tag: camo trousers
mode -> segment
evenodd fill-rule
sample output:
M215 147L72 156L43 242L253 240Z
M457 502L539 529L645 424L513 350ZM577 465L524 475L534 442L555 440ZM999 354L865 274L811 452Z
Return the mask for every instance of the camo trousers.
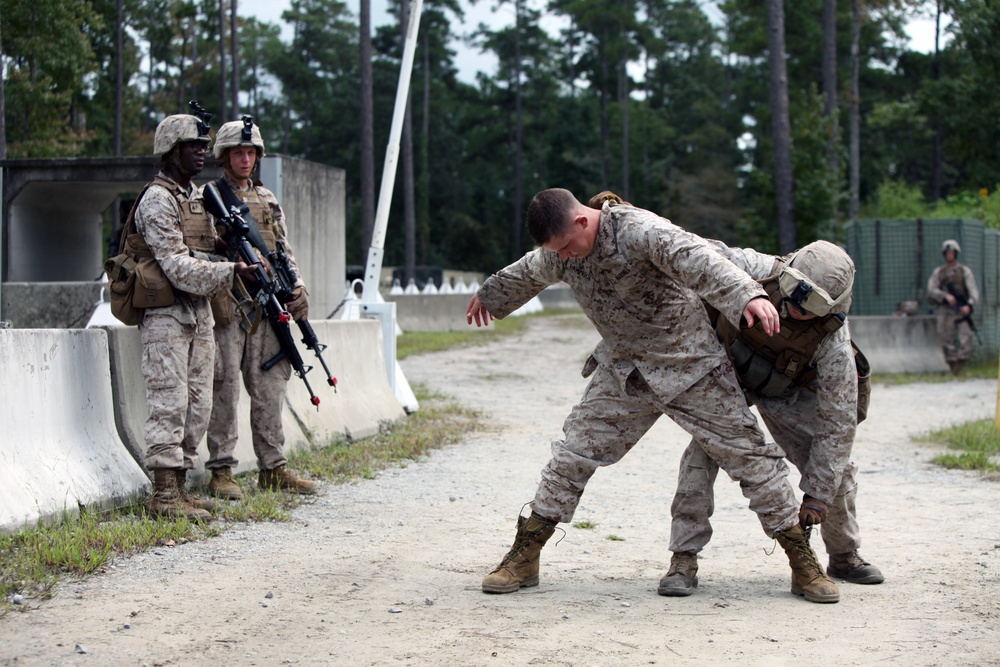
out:
M197 325L182 325L172 316L147 313L139 327L142 344L142 367L149 413L143 430L147 447L144 462L147 468L194 468L198 461L197 448L206 431L211 409L215 346L210 329L199 334Z
M287 383L291 374L291 366L285 358L265 372L260 366L280 350L280 344L269 323L263 322L254 335L249 335L241 328L239 318L226 324L217 326L214 333L217 350L213 402L208 430L209 459L205 468L237 467L238 461L234 455L238 439L238 422L237 407L239 402L241 381L249 396L251 436L258 467L262 469L271 469L287 463L282 449L285 441L281 418Z
M596 370L581 400L573 409L564 424L564 439L552 442L552 457L542 472L542 480L532 504L532 510L544 517L562 522L571 521L587 483L599 467L613 464L622 458L664 413L698 440L732 478L739 481L744 494L768 536L796 524L798 508L780 449L766 442L738 387L731 366L727 363L714 370L666 404L645 387L624 395L614 375L601 366Z
M959 361L967 361L971 353L974 334L967 320L956 324L956 318L960 317L951 309L940 306L937 310L937 332L941 341L946 362L950 364Z
M714 511L714 487L719 467L694 439L683 454L680 463L677 487L671 509L672 520L670 550L674 552L699 552L709 543L713 532L710 519ZM801 389L798 401L791 404L778 400L773 400L774 409L770 409L772 401L761 398L754 401L770 433L789 461L801 471L809 463L812 444L815 433L816 395ZM820 531L828 554L848 553L861 547L860 533L856 513L857 484L856 479L857 466L850 461L841 476L841 483L832 503L828 507L828 518L821 524Z

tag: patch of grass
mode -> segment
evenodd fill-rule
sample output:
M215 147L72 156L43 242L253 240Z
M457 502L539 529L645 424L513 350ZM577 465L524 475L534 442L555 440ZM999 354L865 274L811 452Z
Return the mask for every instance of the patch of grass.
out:
M625 541L624 538L618 536L614 534L610 534L605 538L609 541Z
M996 379L998 375L998 358L994 356L966 365L959 375L953 375L947 372L931 373L912 373L900 374L872 373L872 384L899 385L923 382L940 383L966 380L971 379Z
M1000 434L996 433L994 422L990 420L975 420L932 432L916 440L920 441L945 445L950 449L959 451L954 454L943 454L932 459L935 463L951 469L976 470L989 473L1000 473L1000 466L991 458L1000 454Z
M586 530L591 530L596 528L598 524L589 520L583 520L572 523L572 527L579 529Z
M65 513L58 520L10 534L0 534L0 617L12 610L28 610L32 600L47 599L57 582L64 577L81 577L101 571L116 558L136 554L158 546L169 547L214 536L239 522L252 521L288 521L293 507L313 499L257 489L256 474L238 476L237 481L244 493L242 501L219 501L215 513L216 521L206 524L193 523L186 519L153 518L147 515L142 499L135 499L124 507L106 511L84 510L77 514ZM404 466L433 449L456 443L467 433L481 427L478 412L459 406L440 394L433 394L416 384L413 388L422 408L401 422L373 437L350 442L333 442L321 449L293 452L289 457L289 467L312 477L340 483L359 478L372 478L381 470L392 465ZM13 605L14 594L22 596L22 604Z

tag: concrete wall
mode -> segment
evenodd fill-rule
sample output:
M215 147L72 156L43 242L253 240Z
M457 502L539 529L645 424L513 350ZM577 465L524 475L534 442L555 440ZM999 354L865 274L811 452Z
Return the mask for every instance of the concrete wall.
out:
M931 316L916 316L910 317L850 316L848 320L853 341L862 351L868 359L874 372L891 373L943 372L948 371L936 330L935 318Z
M11 322L14 328L33 329L44 329L81 328L85 327L101 296L101 284L95 280L90 282L34 282L30 283L14 282L4 283L2 293L2 307L3 319Z
M148 412L141 370L141 346L137 327L114 327L80 330L0 330L0 481L0 530L12 530L92 504L110 504L150 487L142 462L145 451L144 424ZM321 401L318 410L310 404L301 380L293 375L289 383L283 418L287 451L328 444L333 439L354 439L372 436L382 428L406 416L387 382L382 352L380 324L375 320L312 322L319 339L328 345L323 357L339 382L337 393L325 384L321 369L306 374ZM249 399L243 392L238 411L237 473L256 470L249 425ZM199 447L200 464L194 477L201 475L208 453L204 440ZM314 354L299 346L306 363L318 367Z

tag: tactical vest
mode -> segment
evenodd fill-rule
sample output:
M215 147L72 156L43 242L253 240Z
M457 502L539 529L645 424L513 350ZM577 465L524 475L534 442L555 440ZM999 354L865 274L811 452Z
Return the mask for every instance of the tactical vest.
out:
M138 232L134 224L134 216L139 203L152 185L158 185L168 190L177 201L181 213L180 224L184 243L189 249L206 252L215 252L216 233L201 201L196 199L190 199L178 184L157 175L152 182L146 185L138 197L129 214L124 228L128 233L123 246L129 254L134 254L138 260L152 255L144 239Z
M248 207L251 214L270 253L276 251L277 227L269 205L260 195L255 187L251 187L242 191L232 190Z
M736 373L743 386L760 395L770 397L782 395L794 385L803 385L813 380L817 372L812 360L820 343L826 336L842 327L845 319L843 314L833 314L808 320L781 319L780 333L768 336L759 325L748 329L741 329L734 326L724 317L717 318L716 329L733 362ZM778 289L778 281L776 275L760 281L769 299L776 309L780 309L782 297Z
M942 278L941 283L943 288L958 299L967 301L968 297L968 293L964 278L965 273L962 269L962 265L957 265L953 268L945 268L942 274ZM947 289L949 284L952 286L952 290Z

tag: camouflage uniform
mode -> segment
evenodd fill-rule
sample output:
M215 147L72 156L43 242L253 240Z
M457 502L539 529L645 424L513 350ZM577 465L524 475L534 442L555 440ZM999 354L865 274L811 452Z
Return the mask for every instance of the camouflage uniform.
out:
M733 372L707 318L700 299L704 298L736 323L750 299L766 295L759 285L717 254L704 240L645 210L605 204L592 251L587 257L562 260L557 253L539 248L489 278L478 291L479 302L494 316L505 317L551 284L565 281L603 338L585 372L596 370L583 396L564 423L564 438L552 442L552 457L545 468L532 506L535 514L563 523L571 520L587 482L597 468L617 462L664 413L697 438L730 476L737 480L769 536L796 523L798 509L779 447L766 442L743 398Z
M197 447L206 430L211 409L211 391L215 349L212 337L213 318L209 298L223 292L233 285L234 263L213 262L200 254L196 256L185 242L182 224L185 215L195 220L204 215L205 233L215 235L194 185L179 189L177 198L162 186L153 184L146 192L134 211L136 227L174 289L176 301L170 306L147 309L139 328L143 347L142 368L146 386L149 415L145 423L146 468L192 469L197 463ZM170 180L162 171L158 177Z
M283 448L285 439L281 419L282 406L292 366L285 358L266 371L261 370L261 365L280 351L280 343L269 323L263 321L252 336L244 330L240 318L231 317L228 322L218 322L215 328L215 340L217 346L213 406L208 432L209 461L205 464L208 469L235 468L238 462L234 456L238 435L236 412L240 394L239 383L241 374L250 399L252 442L259 466L264 469L272 469L286 464ZM268 227L274 234L263 233L269 247L273 239L283 247L295 274L300 275L287 240L287 228L283 212L274 194L263 186L253 186L250 190L242 191L237 183L227 176L226 181L236 195L248 203L255 220L264 233ZM304 285L300 278L295 286Z
M748 389L747 398L758 410L772 436L801 474L800 489L805 493L826 503L829 508L828 517L820 526L828 554L852 553L861 546L855 507L856 493L856 466L850 459L857 422L857 372L847 322L828 335L819 344L811 362L816 367L816 378L801 386L792 385L783 395L767 397ZM696 437L682 455L678 483L672 507L671 552L698 552L710 541L712 530L709 519L714 509L713 487L719 468L699 445ZM731 249L716 243L721 253L754 278L761 279L777 274L783 259L747 249Z
M956 313L956 308L949 305L945 298L948 283L953 285L967 297L968 305L974 307L978 304L980 296L974 274L969 267L957 262L953 268L945 264L936 268L929 279L927 289L929 299L936 304L937 330L942 346L946 362L951 366L958 362L966 362L971 354L974 335L968 321L955 322L963 316ZM954 344L957 330L958 345Z

